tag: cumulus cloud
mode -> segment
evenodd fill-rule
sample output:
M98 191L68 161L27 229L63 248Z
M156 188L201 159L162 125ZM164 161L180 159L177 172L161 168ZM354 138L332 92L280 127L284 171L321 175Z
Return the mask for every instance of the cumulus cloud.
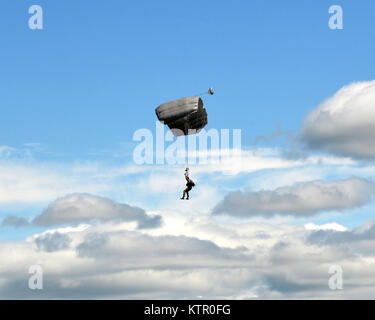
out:
M33 220L33 224L39 226L47 226L86 222L95 220L102 221L109 221L113 220L130 222L134 221L138 223L138 228L151 228L160 226L162 220L160 216L149 216L143 209L125 204L116 202L109 199L88 194L70 194L55 201L39 215Z
M150 267L176 267L181 268L198 267L203 264L206 266L236 266L246 265L252 258L247 255L245 247L230 248L220 247L211 241L198 239L194 237L165 235L159 236L152 236L133 231L116 231L118 232L89 233L80 244L76 248L79 257L89 257L101 261L105 258L115 258L119 261L122 261L127 267L138 266L138 259L141 250Z
M222 225L208 218L193 219L180 216L181 224L186 227L178 231L186 234L167 234L168 229L128 230L117 230L118 224L113 224L113 231L96 224L86 228L67 229L63 231L50 230L46 233L34 236L24 241L4 243L0 241L0 258L2 262L0 276L0 298L15 299L57 299L61 298L78 299L194 299L198 297L207 299L222 298L306 299L313 298L374 298L375 286L375 257L373 249L375 238L371 222L349 232L355 234L356 240L338 243L332 242L323 243L310 240L316 232L297 225L231 224ZM43 290L29 290L27 286L29 275L26 270L36 262L44 268ZM329 269L333 264L343 267L345 290L333 291L328 288ZM319 230L329 235L346 233L329 230ZM57 245L62 239L63 245Z
M371 224L367 224L366 226L362 225L360 228L352 230L340 232L336 232L332 230L320 230L312 232L307 238L307 243L315 244L320 245L338 245L350 243L354 243L364 241L373 241L375 238L375 224L373 221Z
M357 82L344 87L337 92L334 96L328 99L311 112L305 119L301 134L303 140L309 148L319 150L326 150L338 155L361 159L375 159L375 81Z
M1 225L3 226L22 227L29 226L30 224L29 220L25 218L11 215L4 218Z
M69 248L69 247L71 240L69 236L70 235L60 233L58 232L54 232L52 233L48 233L44 235L39 236L34 240L36 245L39 250L43 250L49 252L51 252L63 250Z
M261 191L249 192L237 191L231 192L219 203L213 208L213 214L220 214L224 213L235 216L242 217L251 217L256 216L271 217L276 214L283 215L290 215L298 217L304 217L313 215L322 211L343 210L361 206L369 202L375 193L375 185L373 182L359 178L350 178L350 179L326 182L320 180L296 184L292 186L282 187L269 191Z

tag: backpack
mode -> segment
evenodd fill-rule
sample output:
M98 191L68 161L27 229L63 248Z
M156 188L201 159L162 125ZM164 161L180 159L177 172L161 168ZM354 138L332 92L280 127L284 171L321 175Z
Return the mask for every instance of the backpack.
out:
M195 185L195 183L190 179L188 183L187 182L187 186L189 186L194 187Z

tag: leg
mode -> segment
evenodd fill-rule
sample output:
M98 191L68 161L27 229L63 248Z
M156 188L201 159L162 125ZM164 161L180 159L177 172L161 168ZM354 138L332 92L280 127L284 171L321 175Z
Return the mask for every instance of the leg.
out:
M184 199L185 197L186 192L187 194L187 190L186 188L183 192L183 197L179 199ZM188 196L187 195L187 197L188 197Z
M192 188L193 187L190 187L186 188L186 190L187 198L185 199L189 200L189 192Z

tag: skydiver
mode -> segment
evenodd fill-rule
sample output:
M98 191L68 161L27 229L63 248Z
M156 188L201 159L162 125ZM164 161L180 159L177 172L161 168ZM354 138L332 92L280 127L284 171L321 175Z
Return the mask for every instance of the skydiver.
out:
M194 188L195 184L189 177L189 168L186 168L185 171L184 175L187 182L186 184L187 188L183 191L183 197L179 199L181 199L181 200L185 199L185 193L187 196L186 200L189 200L189 190L190 192L193 186Z

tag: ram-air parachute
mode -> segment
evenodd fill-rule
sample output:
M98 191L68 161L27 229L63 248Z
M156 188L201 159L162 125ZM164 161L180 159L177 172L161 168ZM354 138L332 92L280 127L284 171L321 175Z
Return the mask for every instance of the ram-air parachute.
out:
M207 116L207 112L203 105L203 101L200 96L192 96L175 100L162 104L156 108L156 114L160 122L168 125L174 135L177 136L192 134L197 133L208 124ZM213 87L203 94L214 95Z

